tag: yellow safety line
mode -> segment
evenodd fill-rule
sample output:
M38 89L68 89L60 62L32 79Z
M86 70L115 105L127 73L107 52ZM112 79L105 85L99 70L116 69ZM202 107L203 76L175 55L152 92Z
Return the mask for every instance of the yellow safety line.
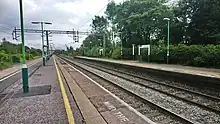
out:
M75 120L73 116L69 101L64 87L60 74L58 68L54 57L53 56L55 66L56 68L58 79L60 86L62 94L63 100L64 100L64 104L66 111L68 119L69 124L75 124Z

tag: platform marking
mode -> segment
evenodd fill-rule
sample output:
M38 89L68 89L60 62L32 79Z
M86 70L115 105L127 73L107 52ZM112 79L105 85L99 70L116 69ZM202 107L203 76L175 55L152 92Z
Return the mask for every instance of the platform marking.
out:
M20 73L21 71L21 69L19 69L13 73L1 78L0 81L1 82L15 75L16 74ZM38 63L40 60L38 61L37 62L30 65L27 67L30 67Z
M58 78L58 82L59 82L62 94L63 100L64 100L64 104L66 111L69 124L75 124L75 120L73 116L69 101L64 87L60 74L58 68L54 57L53 56L55 66L56 68Z
M113 104L108 101L107 101L103 103L105 104L104 105L112 112L114 116L120 120L120 122L123 122L121 123L125 122L129 122L130 121L121 111L115 112L117 109Z
M118 101L124 105L130 110L132 111L140 117L147 122L151 124L157 124L145 116L135 109L125 102L118 97L116 96L112 93L103 87L98 83L92 79L82 72L71 65L65 61L64 62L75 70L77 71L88 79L94 83L102 89L108 93L113 97L118 100Z
M0 82L1 82L11 77L20 72L22 71L20 69L19 71L15 71L14 73L7 75L9 76L3 77L1 80L0 78Z

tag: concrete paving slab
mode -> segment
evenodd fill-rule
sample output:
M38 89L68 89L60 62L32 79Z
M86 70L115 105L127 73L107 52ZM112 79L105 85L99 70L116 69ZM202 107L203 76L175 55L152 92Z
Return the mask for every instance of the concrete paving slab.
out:
M35 124L43 123L60 124L58 123L66 124L68 123L66 114L59 86L57 80L56 71L54 66L45 66L36 71L36 74L41 74L39 75L33 75L33 76L29 78L29 85L34 88L38 87L37 91L39 87L49 86L51 88L51 92L49 93L38 95L22 97L11 97L7 99L4 104L0 106L0 123L3 124L14 124L12 123L21 124L30 124L28 123ZM19 85L12 90L16 92L14 93L19 93L20 91L18 90L22 89L21 82L18 82ZM48 63L53 64L53 61L49 61ZM6 90L10 92L10 89ZM9 87L12 88L14 87Z
M76 71L71 71L70 75L71 73L73 79L82 90L96 108L101 114L107 122L109 124L148 124L148 122L141 117L136 113L135 112L130 110L127 106L101 88L92 81L90 80L80 73ZM68 67L65 68L68 70Z
M105 120L102 117L93 105L89 100L87 97L79 87L76 83L75 80L72 79L71 75L66 71L68 71L68 67L67 70L59 63L58 65L59 65L62 72L65 76L66 81L70 88L70 90L74 97L76 102L77 102L77 103L82 114L84 119L85 119L85 123L92 124L106 124Z
M104 95L100 95L89 97L91 101L94 105L100 112L109 111L108 105L107 107L105 103L109 103L110 100L113 105L114 103L114 109L122 108L125 107L125 106L115 99L108 94Z
M32 87L29 88L29 92L27 93L23 93L23 89L21 89L17 92L14 94L12 98L27 97L35 96L42 95L46 95L51 93L51 85L46 85L42 86L38 86Z
M0 102L2 98L4 98L6 94L0 94Z

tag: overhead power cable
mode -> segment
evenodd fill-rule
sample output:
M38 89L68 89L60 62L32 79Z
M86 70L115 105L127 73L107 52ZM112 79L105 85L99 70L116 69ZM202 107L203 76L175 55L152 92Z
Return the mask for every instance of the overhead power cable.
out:
M112 0L108 0L108 3L100 10L93 16L86 21L86 22L79 26L78 30L83 27L89 22L93 19L93 17L97 15L105 9Z
M0 33L9 34L11 35L11 33L4 31L0 29Z
M1 24L0 23L0 27L6 29L10 30L10 29L7 25Z

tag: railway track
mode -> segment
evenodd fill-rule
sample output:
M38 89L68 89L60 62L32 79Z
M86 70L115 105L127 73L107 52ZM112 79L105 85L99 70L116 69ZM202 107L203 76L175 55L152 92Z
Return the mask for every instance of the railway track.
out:
M89 65L85 65L86 63L84 62L82 66L86 66L85 69L91 68L96 69L103 73L109 74L109 76L106 76L107 79L111 76L124 80L130 83L132 83L138 87L135 92L133 92L136 89L130 89L130 92L132 92L138 97L141 97L142 94L139 94L135 93L137 91L141 89L145 90L146 91L150 89L155 91L159 92L158 97L162 94L164 94L171 98L170 101L166 100L165 101L160 99L157 100L159 101L152 101L156 104L160 106L164 106L164 107L170 111L178 115L182 115L182 117L185 117L190 120L194 123L198 122L199 123L220 123L220 117L219 112L217 109L213 110L213 108L208 107L201 104L197 101L199 104L195 103L197 102L188 101L191 99L185 100L182 98L188 98L186 97L181 98L177 95L176 90L180 90L179 94L182 88L172 89L175 91L171 92L167 92L172 90L165 89L171 87L166 87L165 88L166 84L159 87L160 86L155 86L156 84L155 82L151 82L148 80L143 81L144 77L134 76L133 77L130 75L124 74L124 72L117 71L113 69L100 67L96 67ZM205 99L205 98L211 100L216 100L215 97L209 97L209 95L198 93L191 91L193 92L188 92L187 96L192 95L193 98L198 97L200 97L201 100L203 100L203 103L207 103ZM176 100L181 100L182 104L171 103L171 101L176 101ZM151 83L151 85L147 84L149 85L147 88L146 83ZM118 81L116 79L115 81L111 79L114 83ZM146 100L150 98L144 96ZM123 84L119 86L124 88L124 87ZM174 104L172 107L169 104ZM163 90L164 92L159 91L159 90ZM100 76L101 75L96 73L96 74ZM128 86L128 89L125 88L127 91L129 88ZM165 107L164 104L167 104ZM155 88L159 89L155 90ZM218 107L218 105L214 107ZM177 109L175 108L179 108L179 110ZM167 108L166 106L170 106L168 107ZM148 87L151 86L151 88ZM185 95L185 93L182 94ZM175 100L174 100L172 99L177 99ZM179 101L177 101L177 102L181 102ZM188 93L193 93L191 94ZM151 95L150 93L149 96Z
M133 74L125 72L124 72L114 69L102 66L97 66L96 64L86 63L84 60L83 64L110 74L124 79L141 85L147 88L153 89L154 90L171 96L176 98L193 104L203 108L209 111L211 110L212 111L218 114L220 114L220 98L212 96L194 91L193 91L179 87L164 83L150 79ZM78 62L82 63L83 62L77 61Z
M107 76L107 78L102 75L99 74L90 69L90 67L83 65L79 63L74 62L65 58L65 61L75 66L76 66L82 70L86 73L92 73L92 75L94 75L108 82L108 83L107 87L105 83L105 86L106 88L115 94L120 97L124 97L122 99L126 102L128 103L140 112L157 123L165 123L163 122L172 123L200 123L187 118L166 108L166 107L159 105L153 101L142 97L142 96L134 92L136 91L129 90L126 88L122 86L115 83L116 82L109 77L111 76ZM130 99L133 99L133 102L131 102L132 100ZM119 90L114 90L117 89Z
M88 61L83 59L79 59L77 58L73 60L75 61L79 60L82 62L90 63L97 66L106 67L110 69L113 69L117 71L117 70L123 73L124 72L129 73L127 74L132 74L139 77L146 79L146 80L158 82L172 86L182 89L192 91L195 93L203 94L211 97L220 98L220 93L217 87L208 85L210 86L207 87L206 85L204 86L198 82L195 81L191 79L191 81L190 82L182 81L181 82L180 78L178 79L167 77L163 77L165 76L158 74L160 75L148 73L143 70L142 71L139 67L138 72L134 67L128 68L122 67L116 64L104 63L101 62L101 63L94 61ZM209 83L209 80L207 80L207 83ZM71 59L74 59L72 58L68 57Z
M21 80L21 78L16 76L17 75L19 75L19 73L14 75L16 77L11 79L13 80L9 80L10 82L0 82L1 83L2 83L2 86L0 88L0 106L4 105L7 100L8 99L12 97L15 93L16 92L12 89L18 87L19 85L13 86L16 82L17 83L20 83L17 81ZM28 77L30 77L41 67L41 63L36 63L32 65L29 67L29 72ZM11 87L12 85L13 87L13 88L8 91L5 92L6 89Z
M11 76L5 79L1 82L0 83L1 83L0 88L0 93L5 92L3 91L12 85L16 82L21 79L21 77L17 75L21 75L21 71L20 73L19 70L11 74L14 76ZM36 71L37 70L41 67L41 63L37 62L39 63L36 63L30 66L29 69L29 73L28 77L31 77ZM4 78L3 76L2 80ZM9 75L11 75L10 73ZM7 81L8 80L10 81ZM5 81L7 82L4 82Z

